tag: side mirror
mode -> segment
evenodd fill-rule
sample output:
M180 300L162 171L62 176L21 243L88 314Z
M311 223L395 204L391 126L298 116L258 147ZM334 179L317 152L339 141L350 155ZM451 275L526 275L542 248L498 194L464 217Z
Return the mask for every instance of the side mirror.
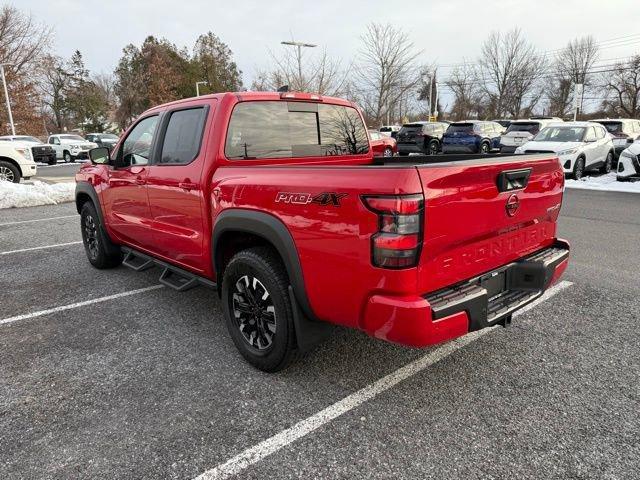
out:
M108 148L104 147L97 147L99 148L94 148L89 151L89 158L93 164L108 164L110 161L110 157Z

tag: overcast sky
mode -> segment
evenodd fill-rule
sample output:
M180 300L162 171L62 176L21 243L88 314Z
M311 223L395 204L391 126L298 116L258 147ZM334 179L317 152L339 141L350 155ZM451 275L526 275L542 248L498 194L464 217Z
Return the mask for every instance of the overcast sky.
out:
M633 38L603 44L601 63L640 52L640 2L636 0L421 0L380 1L374 0L280 0L276 1L240 0L106 0L100 1L78 0L21 0L12 4L35 15L36 19L53 27L55 32L55 52L68 57L76 48L81 51L90 70L96 72L113 70L125 45L131 43L138 45L149 35L165 37L177 45L191 48L198 35L211 30L229 45L241 70L245 86L250 86L255 71L268 66L268 49L279 49L279 41L293 38L326 47L330 55L342 59L344 65L349 64L359 48L360 36L369 22L384 22L403 27L421 52L421 61L426 64L436 63L444 65L477 58L482 40L493 30L508 30L518 26L540 51L559 49L576 36L591 34L600 42L636 34ZM440 70L444 77L449 70L445 67Z

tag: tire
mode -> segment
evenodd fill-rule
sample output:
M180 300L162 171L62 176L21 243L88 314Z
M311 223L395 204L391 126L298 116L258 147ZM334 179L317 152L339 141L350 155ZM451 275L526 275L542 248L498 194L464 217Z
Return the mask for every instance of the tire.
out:
M428 155L437 155L439 150L439 145L437 141L433 140L429 143L428 148Z
M479 153L484 154L488 154L490 151L490 147L489 143L485 142L482 142L479 149Z
M54 155L54 157L51 157L47 163L49 164L47 165L56 165L57 163L57 159Z
M64 151L63 156L64 162L67 163L74 163L75 161L75 160L68 151Z
M601 174L607 174L611 172L613 164L613 158L614 156L612 151L609 151L605 160L605 162L600 169Z
M292 309L288 293L289 283L286 272L279 257L269 247L257 247L241 251L232 257L224 271L222 289L222 302L226 325L234 344L246 361L258 369L267 372L276 372L288 366L298 355Z
M88 259L92 266L98 269L107 269L116 267L122 263L123 257L119 246L112 243L105 231L101 223L95 206L91 201L87 201L82 207L81 212L81 230L84 248Z
M21 174L19 170L16 166L9 162L0 159L0 181L5 181L13 183L19 183L21 178Z
M585 168L585 161L584 157L579 157L576 161L573 168L572 175L571 175L573 179L578 180L579 180L583 177Z
M383 157L392 157L393 155L393 150L389 147L384 148Z

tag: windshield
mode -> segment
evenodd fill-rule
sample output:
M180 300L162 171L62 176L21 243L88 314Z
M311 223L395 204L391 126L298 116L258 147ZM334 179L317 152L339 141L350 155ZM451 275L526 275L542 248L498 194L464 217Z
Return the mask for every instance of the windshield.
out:
M34 137L30 136L16 136L18 137L14 137L16 141L24 141L28 142L41 143L40 140Z
M85 139L78 135L60 135L59 138L65 140L84 141L85 141Z
M536 122L530 122L524 123L512 123L508 128L506 133L513 132L526 132L534 134L538 134L540 125Z
M609 133L621 133L623 130L623 126L622 122L598 122L606 128Z
M584 136L586 129L585 127L566 127L545 127L534 139L534 141L566 142L581 142Z
M455 124L450 124L446 131L446 134L457 133L472 133L474 124L470 123L459 123Z

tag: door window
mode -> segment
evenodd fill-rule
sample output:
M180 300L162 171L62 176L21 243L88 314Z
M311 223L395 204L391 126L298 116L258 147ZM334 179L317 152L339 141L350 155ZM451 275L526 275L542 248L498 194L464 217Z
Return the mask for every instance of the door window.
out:
M596 132L596 135L598 139L603 139L605 136L605 130L601 127L597 127L595 128Z
M158 116L154 115L141 120L131 131L123 143L121 154L122 162L122 166L144 165L148 164L152 145L158 120Z
M206 117L205 108L199 107L197 108L189 109L172 112L169 120L163 142L161 155L158 161L159 164L185 165L191 163L198 155L203 135L203 130Z

